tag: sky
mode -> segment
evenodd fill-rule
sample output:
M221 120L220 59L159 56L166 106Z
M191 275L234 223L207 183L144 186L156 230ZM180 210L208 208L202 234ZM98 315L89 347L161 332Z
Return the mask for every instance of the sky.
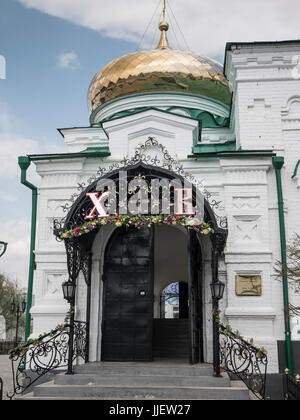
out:
M155 47L159 37L158 25L162 11L162 0L113 0L109 1L103 0L0 0L0 220L1 224L0 241L8 242L7 252L0 258L0 273L6 273L22 285L26 285L28 276L31 198L31 191L20 184L20 172L17 162L18 156L28 154L57 153L66 151L63 140L56 128L89 126L89 114L87 104L87 90L94 75L111 60L131 52ZM167 19L170 25L169 40L173 48L186 49L209 56L223 63L226 42L300 39L299 13L300 9L300 0L214 0L184 0L184 6L182 0L167 0ZM28 172L28 179L38 186L39 180L32 167Z

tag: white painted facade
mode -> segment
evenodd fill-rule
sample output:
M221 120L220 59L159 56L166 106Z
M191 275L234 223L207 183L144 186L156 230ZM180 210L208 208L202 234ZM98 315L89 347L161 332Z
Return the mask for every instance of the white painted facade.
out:
M224 256L220 263L220 279L226 282L225 296L221 302L222 318L246 338L253 338L256 345L266 347L269 357L269 372L278 372L277 340L284 340L283 299L281 282L275 279L273 268L276 260L280 259L280 242L276 180L271 156L262 152L267 150L285 158L285 165L282 171L284 194L287 240L291 239L294 232L300 232L300 167L297 175L292 179L293 172L300 155L300 80L292 76L295 65L294 57L300 54L300 43L235 44L227 51L225 72L233 92L230 128L204 128L202 134L201 144L221 145L229 141L236 140L237 150L255 152L256 156L215 155L191 158L193 146L197 144L199 136L199 124L181 111L165 112L170 106L201 109L222 117L229 117L230 108L214 100L194 95L160 92L122 97L105 104L93 115L92 127L61 130L70 153L80 152L89 147L108 147L111 155L104 158L83 157L35 161L36 169L41 178L39 192L38 231L36 251L36 269L34 279L34 305L31 310L33 321L33 337L49 330L62 322L69 306L63 299L61 285L68 277L64 244L56 241L52 231L53 219L65 216L61 208L77 190L77 183L87 182L89 177L96 175L99 166L108 168L115 162L121 161L125 156L132 157L137 146L151 136L164 145L172 156L182 163L185 171L204 181L206 188L220 204L216 212L228 218L228 238ZM111 233L109 228L100 230L93 247L90 361L100 360L102 286L100 281L105 247ZM204 273L204 323L205 361L212 362L212 335L211 300L209 286L211 277L209 239L201 238ZM262 276L262 296L237 296L235 290L235 276L239 274L253 274ZM77 319L85 320L86 287L82 275L77 286ZM156 298L168 283L166 274L159 280L160 272L166 262L162 261L157 267L155 290ZM102 128L94 125L119 112L136 109L140 107L151 107L150 109L104 122ZM169 284L184 264L177 257L178 271L175 263ZM299 305L300 297L290 292L291 303ZM175 281L183 281L181 274ZM184 237L184 233L178 230L178 235Z

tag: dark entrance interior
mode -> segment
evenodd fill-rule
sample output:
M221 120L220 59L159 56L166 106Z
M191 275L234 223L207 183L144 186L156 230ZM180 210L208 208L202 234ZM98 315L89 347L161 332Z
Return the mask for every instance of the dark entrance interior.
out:
M200 245L195 232L189 230L187 241L187 269L186 277L188 281L171 283L162 292L159 298L159 316L154 317L154 243L155 231L154 227L141 229L129 228L119 228L113 234L106 248L103 281L102 360L113 361L150 361L154 358L166 357L171 358L184 358L192 363L197 363L203 361L202 300L202 262Z
M168 285L162 292L160 296L160 318L154 319L153 348L154 357L160 358L165 357L180 358L188 359L189 355L189 324L188 320L189 316L188 283L184 282L176 282Z

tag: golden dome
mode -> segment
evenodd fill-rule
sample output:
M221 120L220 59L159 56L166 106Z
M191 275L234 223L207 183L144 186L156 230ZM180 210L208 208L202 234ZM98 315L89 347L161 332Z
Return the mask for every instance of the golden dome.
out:
M157 48L153 50L141 51L129 54L114 60L97 73L90 85L88 95L88 102L91 113L106 102L122 96L144 92L171 91L203 95L229 105L231 101L231 93L228 82L222 71L222 65L207 57L185 51L171 49L168 44L166 33L168 26L164 19L159 26L162 34Z

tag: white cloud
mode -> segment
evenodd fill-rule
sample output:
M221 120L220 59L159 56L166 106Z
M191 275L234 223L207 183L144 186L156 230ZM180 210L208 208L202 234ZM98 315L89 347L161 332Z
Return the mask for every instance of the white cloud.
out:
M68 52L64 53L61 53L57 58L57 62L59 67L65 69L73 69L77 68L80 64L79 63L78 55L74 52Z
M18 163L18 157L24 155L50 153L57 153L66 151L64 147L60 147L53 145L41 146L37 140L14 134L14 126L16 122L12 112L10 112L6 103L0 102L0 151L1 149L0 158L0 180L9 179L19 179L20 171ZM28 174L35 177L35 181L39 180L38 176L34 174L33 167L30 167Z
M223 55L226 42L259 41L293 39L299 39L299 0L240 0L216 0L212 2L208 0L185 0L183 5L182 0L169 0L170 4L183 33L191 50L211 56ZM24 5L83 26L99 31L109 37L125 39L139 43L141 36L144 32L156 7L160 3L156 0L141 1L137 0L115 0L110 2L98 0L17 0ZM160 5L145 39L149 43L152 39L160 18L161 7ZM176 29L178 39L183 40L169 6L168 7L169 23L171 23L171 28ZM180 44L183 49L185 44L181 40ZM172 45L176 46L175 38Z

